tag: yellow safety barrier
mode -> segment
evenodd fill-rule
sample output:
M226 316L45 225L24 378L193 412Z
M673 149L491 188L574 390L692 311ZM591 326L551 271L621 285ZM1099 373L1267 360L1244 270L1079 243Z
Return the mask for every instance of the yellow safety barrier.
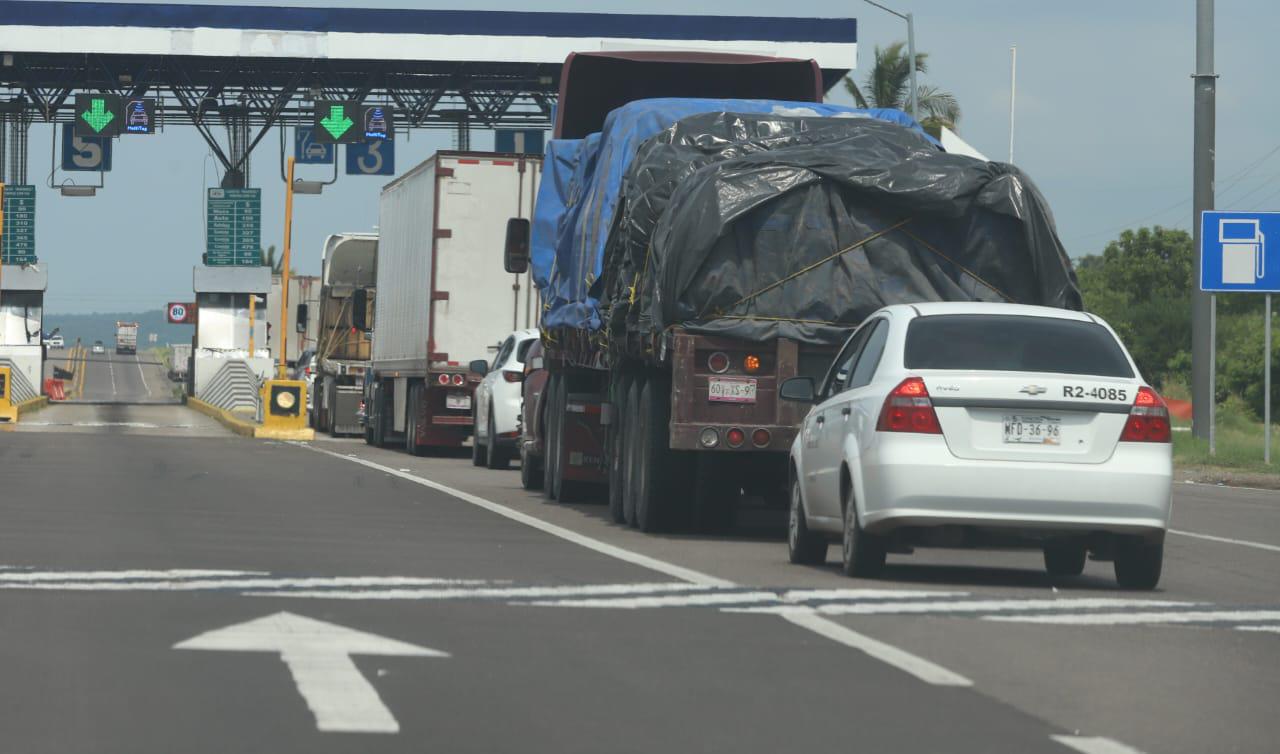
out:
M12 387L10 366L0 367L0 423L16 423L18 416L18 410L12 401L11 391Z
M261 390L262 424L255 432L255 437L288 440L314 440L314 430L307 426L306 397L307 386L305 381L295 380L274 379L265 381Z

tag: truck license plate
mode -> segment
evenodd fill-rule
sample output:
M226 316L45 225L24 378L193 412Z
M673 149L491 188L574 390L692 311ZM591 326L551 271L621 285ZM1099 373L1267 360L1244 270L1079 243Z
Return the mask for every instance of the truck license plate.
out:
M757 381L753 379L740 379L712 377L709 380L709 400L715 402L746 403L755 404L757 399Z
M470 410L472 405L471 396L465 393L448 393L446 396L446 408L453 410Z
M1003 419L1004 443L1054 445L1059 445L1061 440L1061 417L1013 415L1004 415Z

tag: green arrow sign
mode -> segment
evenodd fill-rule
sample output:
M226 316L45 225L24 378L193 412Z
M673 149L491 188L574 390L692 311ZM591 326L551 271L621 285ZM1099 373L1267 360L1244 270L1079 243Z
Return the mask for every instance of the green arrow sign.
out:
M106 109L106 101L102 98L96 97L91 100L91 105L89 110L81 113L81 116L95 132L99 133L114 119L115 114Z
M336 140L340 139L353 125L353 121L345 114L345 108L341 105L333 105L329 107L330 113L328 116L320 120L320 123L331 136Z

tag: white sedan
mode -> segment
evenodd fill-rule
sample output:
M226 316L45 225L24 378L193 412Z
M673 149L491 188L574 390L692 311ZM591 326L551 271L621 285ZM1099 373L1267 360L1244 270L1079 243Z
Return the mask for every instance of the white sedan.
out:
M507 468L516 450L516 443L519 435L518 424L521 407L525 357L530 347L540 337L537 329L515 331L502 342L492 364L479 360L471 363L471 370L485 375L476 389L473 413L473 464L494 469Z
M784 399L814 402L791 449L791 502L788 543L792 563L823 563L830 539L842 542L843 570L847 575L872 576L884 566L887 551L910 551L911 546L1032 546L1042 548L1047 572L1056 577L1082 574L1089 551L1099 560L1113 559L1116 579L1124 588L1153 589L1159 581L1171 506L1171 429L1166 404L1142 377L1112 328L1095 316L1078 312L1013 304L929 303L886 307L867 318L844 345L820 386L807 376L787 380L780 389Z

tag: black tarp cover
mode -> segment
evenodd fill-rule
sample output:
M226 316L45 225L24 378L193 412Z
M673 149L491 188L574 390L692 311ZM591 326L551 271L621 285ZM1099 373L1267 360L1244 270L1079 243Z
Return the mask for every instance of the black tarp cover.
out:
M866 118L814 118L720 112L688 117L642 144L622 183L622 204L605 250L604 271L593 292L601 298L611 339L626 331L651 333L680 325L688 331L760 340L784 337L827 346L841 342L850 328L882 305L928 301L1001 301L1081 309L1081 299L1071 264L1058 238L1047 203L1029 179L1014 166L944 153L922 135L890 123Z

